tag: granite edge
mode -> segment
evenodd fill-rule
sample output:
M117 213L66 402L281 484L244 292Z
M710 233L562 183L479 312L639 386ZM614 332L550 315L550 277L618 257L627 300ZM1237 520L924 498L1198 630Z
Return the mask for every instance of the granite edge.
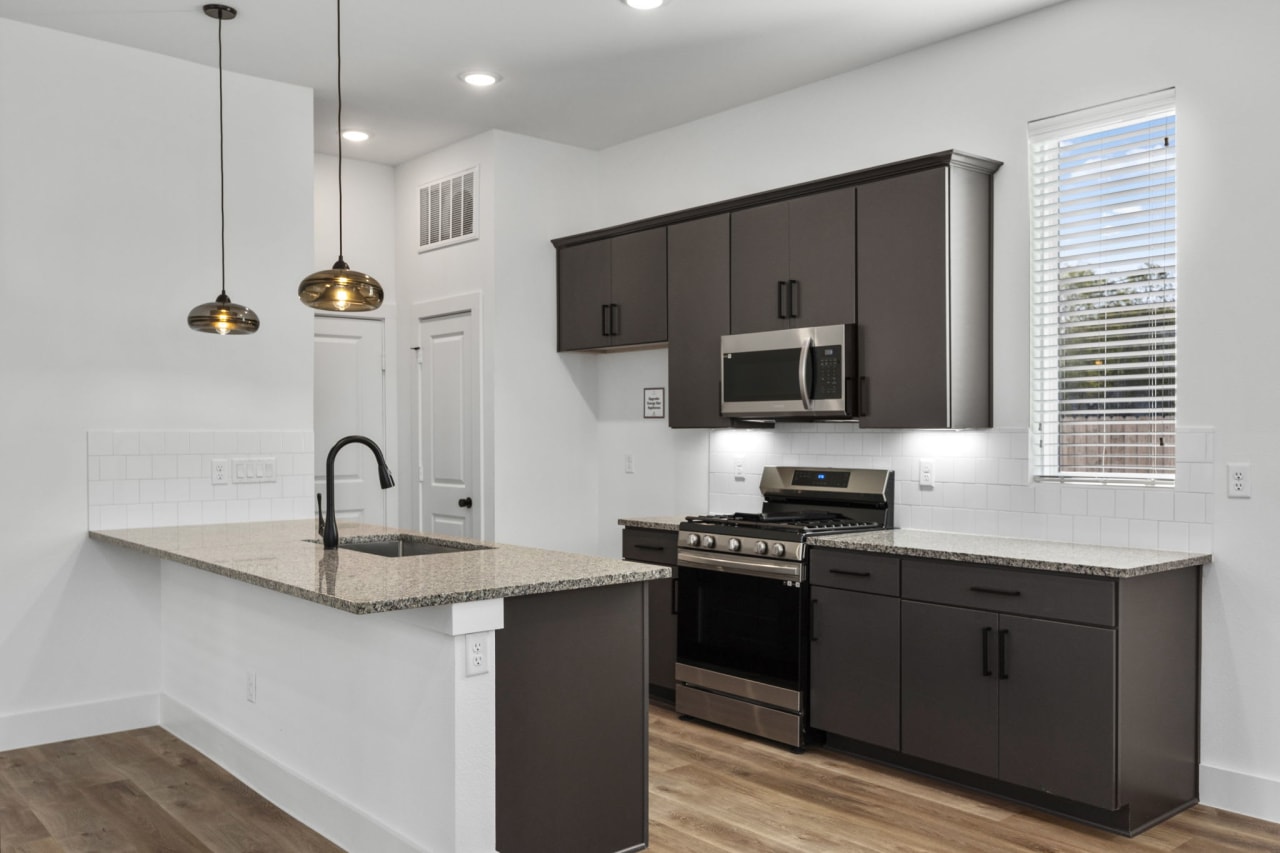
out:
M617 522L618 526L642 529L650 529L677 532L680 524L685 517L663 517L618 518Z
M1127 567L1105 566L1089 563L954 550L938 547L912 546L855 539L860 534L848 535L844 538L832 537L817 537L809 541L812 547L822 547L906 557L914 557L1070 574L1085 575L1120 579L1154 574L1194 566L1202 566L1212 561L1210 554L1189 553ZM1042 547L1049 545L1070 546L1071 543L1041 543L1036 540L1008 539L1009 542L1031 542Z

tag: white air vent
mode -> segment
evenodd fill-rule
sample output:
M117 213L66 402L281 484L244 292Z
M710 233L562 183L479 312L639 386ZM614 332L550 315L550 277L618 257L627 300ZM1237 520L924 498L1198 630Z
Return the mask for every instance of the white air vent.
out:
M478 238L475 228L475 199L478 177L478 167L473 167L462 172L419 187L419 253Z

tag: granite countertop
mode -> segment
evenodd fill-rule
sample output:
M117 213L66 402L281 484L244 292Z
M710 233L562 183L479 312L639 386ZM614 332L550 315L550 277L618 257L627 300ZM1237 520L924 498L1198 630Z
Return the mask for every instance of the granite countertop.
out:
M638 528L662 530L676 532L680 523L686 520L686 516L655 516L655 517L621 518L617 522L620 526Z
M312 520L90 531L89 537L353 613L364 614L660 579L672 576L669 567L600 557L411 532L367 524L341 523L341 542L373 541L401 536L458 546L467 550L431 555L389 558L343 549L324 551Z
M893 530L811 537L809 541L812 546L1049 571L1119 578L1132 577L1210 563L1211 554L1085 545L1069 543L907 529Z

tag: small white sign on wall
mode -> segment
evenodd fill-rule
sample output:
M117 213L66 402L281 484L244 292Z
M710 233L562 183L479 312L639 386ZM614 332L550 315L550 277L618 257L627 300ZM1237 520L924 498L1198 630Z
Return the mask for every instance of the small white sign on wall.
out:
M643 417L647 419L661 419L665 417L665 388L660 387L644 388L644 402Z

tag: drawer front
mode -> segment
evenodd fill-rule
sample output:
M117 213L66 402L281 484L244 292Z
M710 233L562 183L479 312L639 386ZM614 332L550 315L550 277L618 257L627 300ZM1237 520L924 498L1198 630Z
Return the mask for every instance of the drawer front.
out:
M1110 579L1046 573L1020 569L956 563L903 559L902 564L902 597L915 600L1072 622L1111 627L1116 625L1115 582Z
M677 559L678 532L628 527L623 529L623 544L622 555L624 559L670 566L675 566Z
M854 591L894 596L899 595L900 559L896 557L837 549L815 548L810 551L809 560L810 583L814 585Z

